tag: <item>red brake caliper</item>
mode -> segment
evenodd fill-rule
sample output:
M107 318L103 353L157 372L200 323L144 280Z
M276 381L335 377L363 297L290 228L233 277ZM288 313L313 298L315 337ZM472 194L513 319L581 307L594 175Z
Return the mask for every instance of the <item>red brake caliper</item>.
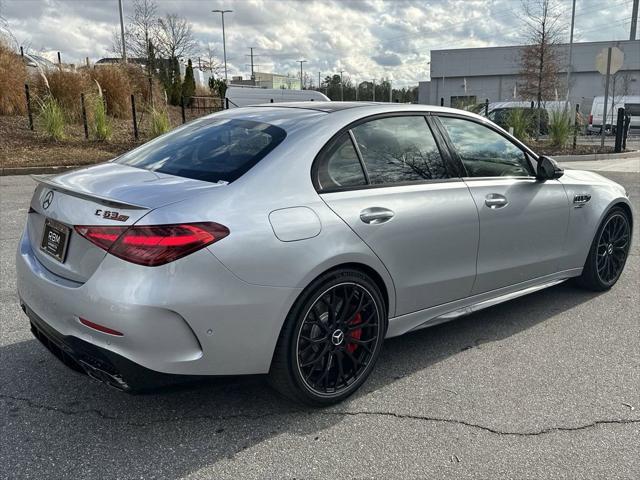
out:
M359 311L349 323L352 325L356 325L361 323L362 321L361 313ZM354 330L350 333L350 338L360 340L362 333L362 329L358 329ZM355 343L350 343L346 347L348 352L353 353L359 346Z

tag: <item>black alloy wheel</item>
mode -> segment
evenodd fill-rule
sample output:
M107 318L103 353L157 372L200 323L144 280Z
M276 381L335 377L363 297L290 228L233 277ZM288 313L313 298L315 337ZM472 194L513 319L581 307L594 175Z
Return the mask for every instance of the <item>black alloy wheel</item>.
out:
M603 284L613 284L619 277L625 264L629 249L630 243L630 226L627 217L622 213L615 213L607 219L602 229L598 241L597 250L597 275Z
M374 298L363 286L353 283L343 283L332 287L321 294L307 313L298 334L297 345L297 365L300 374L307 387L318 395L334 395L347 388L356 381L372 359L375 346L380 338L380 324L379 315Z
M631 243L631 221L626 211L620 207L614 207L608 213L598 229L595 236L581 276L577 278L577 283L584 288L596 291L604 291L609 289L618 281L626 263Z
M387 326L386 309L378 286L365 273L355 270L345 269L327 273L312 283L299 297L288 316L280 336L270 371L271 385L289 398L315 406L327 405L339 402L357 390L371 372L380 352Z

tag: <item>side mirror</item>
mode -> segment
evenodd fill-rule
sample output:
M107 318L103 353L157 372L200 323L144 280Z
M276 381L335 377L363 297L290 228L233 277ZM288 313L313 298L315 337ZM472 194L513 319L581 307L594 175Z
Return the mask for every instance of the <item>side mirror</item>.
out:
M551 158L545 156L541 156L538 161L537 168L537 178L541 180L548 180L557 179L564 175L564 171L559 165L556 161Z

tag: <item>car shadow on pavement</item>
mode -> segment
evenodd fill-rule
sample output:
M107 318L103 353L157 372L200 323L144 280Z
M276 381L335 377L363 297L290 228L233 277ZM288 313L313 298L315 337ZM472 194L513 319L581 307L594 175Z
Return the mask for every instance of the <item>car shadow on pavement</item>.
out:
M345 411L367 408L367 397L374 393L384 395L385 388L397 381L411 376L465 350L482 347L485 343L502 341L594 298L597 294L576 289L569 284L563 284L477 313L456 321L388 340L375 370L360 392L339 406L321 410L304 408L283 399L267 387L264 377L258 376L213 380L190 386L134 396L117 391L67 369L34 339L1 348L2 369L3 437L7 443L1 470L16 478L43 471L56 478L99 475L105 478L179 478L231 458L245 450L266 441L278 442L279 436L299 436L310 442L317 441L324 431L343 421ZM260 466L247 466L259 472Z

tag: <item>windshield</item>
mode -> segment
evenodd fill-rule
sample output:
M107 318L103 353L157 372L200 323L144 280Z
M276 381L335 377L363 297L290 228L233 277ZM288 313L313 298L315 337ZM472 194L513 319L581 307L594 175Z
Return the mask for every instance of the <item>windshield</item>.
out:
M188 178L212 182L232 182L239 178L275 148L286 136L286 132L281 128L268 124L254 121L238 119L213 119L207 118L190 123L145 144L119 157L113 162L135 167Z

